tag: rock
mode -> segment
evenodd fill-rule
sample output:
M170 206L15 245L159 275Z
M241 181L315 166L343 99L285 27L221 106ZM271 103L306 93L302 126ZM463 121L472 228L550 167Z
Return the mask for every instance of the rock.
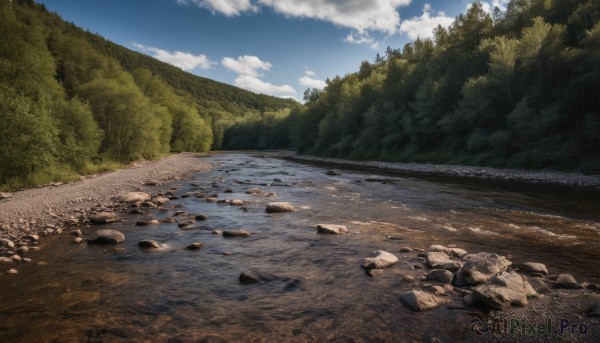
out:
M536 296L537 292L528 282L526 278L513 271L511 272L504 272L491 278L487 283L479 285L473 289L474 298L491 308L500 309L510 305L517 306L523 306L528 304L527 296Z
M177 223L176 219L171 217L167 217L169 218L165 218L160 221L162 223L170 223L172 224Z
M8 263L12 263L13 261L12 256L7 257L5 256L0 256L0 262Z
M182 228L187 226L192 225L196 223L195 219L186 219L178 222L178 227Z
M32 261L31 258L22 258L22 261L25 262L31 262Z
M474 293L470 293L465 296L464 295L463 301L467 306L472 307L476 305L477 301L477 300L473 294Z
M380 275L383 274L383 269L367 269L366 272L366 274L372 277L375 277Z
M238 278L240 283L245 284L257 283L261 281L267 281L264 277L254 272L242 272Z
M142 241L138 242L138 247L143 249L154 248L159 248L159 244L154 240L140 240Z
M18 272L18 270L14 268L10 268L12 269L8 270L8 273L11 274L17 274Z
M378 250L371 253L370 257L364 259L362 266L367 269L377 269L386 268L398 263L399 259L394 255L388 252L382 250Z
M549 285L547 281L541 278L537 278L533 277L535 278L528 278L528 281L533 288L534 288L537 293L542 294L546 294L551 292L550 286Z
M139 192L130 192L118 196L114 199L119 202L132 203L141 203L149 200L152 198L147 193Z
M587 312L587 316L590 317L596 317L594 318L600 317L600 302L594 303L596 304L591 305Z
M440 245L431 245L428 250L430 252L442 252L448 254L450 251L450 249Z
M412 252L413 250L412 248L408 247L403 247L398 250L402 253Z
M576 281L572 275L568 274L560 274L557 279L554 283L554 288L573 289L575 289L579 287L578 283Z
M147 181L143 184L146 186L156 186L160 184L158 181L152 180L151 181Z
M245 202L240 199L234 199L230 201L229 200L229 205L234 206L243 206Z
M172 200L169 200L171 199L162 196L158 196L151 199L152 202L158 205L162 205Z
M39 235L35 234L30 234L32 235L27 235L22 238L29 241L35 242L39 241L40 238Z
M124 234L118 231L109 229L101 229L93 233L87 240L87 244L117 244L123 242L125 238Z
M224 193L233 193L233 190L229 188L228 188L224 190Z
M415 277L414 277L410 275L405 275L403 276L402 276L401 280L404 282L414 282L416 281Z
M70 235L77 237L81 237L82 235L82 231L79 229L75 229L70 232Z
M14 262L21 262L22 260L22 258L18 255L14 254L16 255L14 255L11 257Z
M338 170L328 170L326 174L330 176L337 176L341 175L341 172Z
M445 284L450 284L452 281L454 276L453 273L447 270L443 269L436 269L429 272L426 276L426 280L437 282Z
M548 270L547 270L545 265L541 263L531 262L527 262L516 265L516 266L520 271L532 273L539 273L544 275L548 275Z
M462 263L458 261L451 260L446 253L442 252L427 252L427 262L430 267L440 269L446 269L451 271L455 271L462 267Z
M197 215L194 217L196 218L194 219L199 221L208 219L209 218L205 215L199 214L201 215Z
M244 193L249 194L255 195L262 194L263 194L263 191L257 188L252 188L250 189L249 189Z
M136 222L136 226L142 226L153 225L160 224L160 222L158 220L154 219L150 220L144 220L138 221Z
M6 239L0 239L0 246L5 246L3 247L11 248L11 249L15 247L15 243L10 240Z
M446 289L444 287L437 285L432 285L428 287L427 286L427 290L431 292L435 295L446 295L447 293Z
M320 233L327 234L345 235L348 231L347 227L342 225L328 224L318 224L317 227L317 231Z
M213 230L212 229L211 234L218 235L222 234L222 230Z
M98 225L99 224L103 224L115 222L120 220L119 216L115 213L111 212L99 212L94 215L89 216L90 223Z
M412 290L401 294L400 298L403 304L414 311L424 311L436 308L441 306L450 300L445 299L424 291L416 290Z
M143 210L139 209L134 209L130 211L129 210L129 214L139 215L140 214L144 214L145 212Z
M30 249L26 246L21 246L17 248L16 251L19 254L23 254L28 252L29 250Z
M462 258L468 254L466 250L458 248L451 248L450 250L450 254L457 257Z
M13 197L11 193L1 192L0 193L0 200L4 200L11 199Z
M250 235L250 233L244 230L230 230L226 231L223 231L222 233L223 237L249 237Z
M271 213L272 213L295 212L296 210L290 203L286 202L272 202L267 204L266 208L266 212Z
M462 267L457 274L457 278L468 285L475 285L487 282L494 275L504 272L512 263L503 256L492 253L481 252L477 254L470 254L465 256L466 261L464 263Z
M198 250L202 248L203 246L203 244L198 242L196 242L189 245L184 249L187 250Z
M590 290L600 291L600 284L588 284L584 287Z
M80 237L75 237L77 238L73 238L75 239L73 240L75 244L79 244L81 243L83 239Z

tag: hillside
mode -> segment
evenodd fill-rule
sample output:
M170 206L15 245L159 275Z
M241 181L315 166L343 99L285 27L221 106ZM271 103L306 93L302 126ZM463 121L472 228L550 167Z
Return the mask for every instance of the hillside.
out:
M314 89L305 93L306 106L277 121L250 121L231 126L226 132L224 145L229 148L272 148L291 147L303 153L357 159L373 159L408 162L426 162L483 165L503 167L566 169L594 173L600 173L600 2L592 0L579 1L512 0L504 11L485 12L482 3L476 1L465 14L460 14L449 28L436 27L433 39L418 39L398 49L388 48L385 56L377 55L373 62L364 61L357 72L332 79L323 91ZM267 142L265 136L273 137Z
M0 144L0 188L11 188L73 178L79 173L92 172L137 159L151 159L172 151L206 151L219 148L224 129L233 123L259 117L269 113L286 113L302 105L292 100L257 94L228 85L187 73L178 68L125 48L75 26L31 0L0 0L0 132L3 138Z

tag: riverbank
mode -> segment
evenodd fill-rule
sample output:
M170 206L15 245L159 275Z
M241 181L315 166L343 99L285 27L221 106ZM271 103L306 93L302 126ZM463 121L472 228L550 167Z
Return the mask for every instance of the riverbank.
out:
M376 161L359 161L328 157L324 157L309 155L299 155L294 152L281 151L272 153L274 157L286 159L291 161L304 162L326 165L353 168L377 169L396 173L442 175L446 176L497 180L512 181L582 187L600 189L600 175L584 175L579 173L567 172L545 171L533 171L514 169L505 169L477 166L450 165L434 164L408 163Z
M17 239L26 235L37 234L49 226L61 227L66 220L78 217L83 210L95 206L105 206L111 199L119 194L134 191L145 191L169 181L177 180L210 170L210 165L198 159L199 154L183 153L166 157L156 161L146 161L136 162L127 168L97 175L91 175L83 178L79 181L66 184L24 190L10 194L10 197L0 201L0 238Z

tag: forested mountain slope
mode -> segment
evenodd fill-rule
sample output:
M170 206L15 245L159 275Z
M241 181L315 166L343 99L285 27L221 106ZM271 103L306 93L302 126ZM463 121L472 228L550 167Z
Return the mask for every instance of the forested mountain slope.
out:
M219 148L224 128L232 123L272 113L285 113L302 105L294 101L254 93L187 73L175 67L117 45L68 23L31 0L0 0L0 184L4 189L64 179L83 171L92 171L100 165L152 158L171 151L206 151L212 148Z
M377 56L373 63L364 61L357 72L329 80L325 90L309 90L305 93L306 107L276 121L250 121L231 126L226 132L224 145L229 148L267 148L292 147L303 153L364 159L449 163L536 168L553 168L600 173L600 0L512 0L504 12L497 10L490 14L485 12L481 3L475 2L466 14L460 14L449 28L437 27L433 39L419 39L399 49L388 48L386 56Z

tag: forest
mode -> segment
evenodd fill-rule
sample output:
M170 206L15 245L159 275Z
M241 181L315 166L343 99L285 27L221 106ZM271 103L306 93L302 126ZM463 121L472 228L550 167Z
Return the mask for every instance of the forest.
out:
M0 138L0 189L11 189L79 178L79 174L88 174L111 169L134 160L157 158L171 152L193 151L198 152L220 149L224 128L234 123L274 113L286 113L303 105L295 101L254 93L187 73L178 68L120 46L62 20L57 14L49 13L43 4L38 4L31 0L0 0Z
M364 61L354 73L328 80L324 90L307 89L304 94L306 108L294 108L288 116L272 116L237 123L226 128L223 147L230 149L268 149L291 148L301 153L359 159L465 164L534 169L572 170L587 173L600 173L600 1L594 0L512 0L503 12L497 8L490 13L485 12L481 3L477 1L448 28L436 27L433 39L418 39L399 49L388 48L384 56L377 55L372 62Z

